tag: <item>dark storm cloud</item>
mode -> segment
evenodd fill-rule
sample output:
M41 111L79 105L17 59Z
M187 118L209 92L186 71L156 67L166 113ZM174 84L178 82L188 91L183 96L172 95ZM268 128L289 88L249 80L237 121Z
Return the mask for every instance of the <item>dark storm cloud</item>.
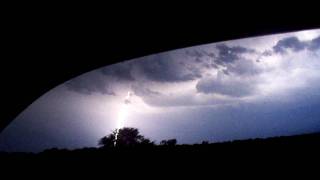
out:
M143 86L144 85L133 85L131 88L135 95L138 96L143 97L148 96L151 97L149 96L154 96L163 95L159 92L155 91Z
M254 89L255 84L254 82L249 80L243 79L230 78L229 76L220 74L216 77L205 78L200 80L197 84L196 86L197 92L208 94L217 94L224 95L232 97L244 97L249 95L253 93L255 88Z
M157 54L139 58L133 60L104 67L100 69L95 73L91 73L84 75L87 77L78 77L66 83L66 86L71 90L84 94L100 93L102 94L115 95L111 87L113 83L138 83L145 80L161 83L173 83L194 80L202 78L202 69L204 68L208 69L213 68L217 69L220 66L227 67L226 74L230 73L241 74L248 72L245 68L245 63L238 65L242 68L235 68L230 65L241 58L240 56L245 53L252 53L254 50L238 46L230 47L224 44L218 44L216 47L218 51L217 55L212 52L204 50L193 49L181 52L178 51L168 52ZM194 61L190 61L183 56L184 52L187 56L195 58ZM253 64L247 64L250 69Z
M305 42L300 41L297 37L288 37L278 41L277 43L273 48L274 52L277 53L286 53L287 51L287 49L291 49L292 51L297 52L303 50L307 47L307 43Z
M220 86L215 89L208 83L204 83L207 78L203 76L203 69L219 69L226 75L238 77L251 76L259 74L261 70L256 64L259 60L259 59L255 62L245 58L243 54L256 54L257 52L252 49L240 46L231 46L224 43L220 43L214 46L215 50L210 51L202 49L190 48L182 52L178 51L167 52L148 56L102 68L99 72L104 76L100 77L90 77L73 80L67 84L70 89L85 94L90 94L93 92L98 92L104 94L114 94L110 87L110 82L106 81L103 77L107 77L115 80L120 83L129 82L139 83L142 79L144 82L151 81L161 83L173 83L194 80L202 78L197 87L199 92L208 93L214 90L215 91L222 91L221 82L214 82L215 86ZM296 37L293 36L281 39L272 48L272 50L267 50L259 56L271 56L275 53L286 53L288 49L295 51L300 51L307 48L307 49L312 50L319 49L320 43L320 37L314 39L310 41L301 41ZM247 91L239 89L239 94L235 96L242 96L240 95ZM184 55L188 55L186 59ZM230 95L234 93L229 92Z
M239 46L230 47L223 43L215 45L217 50L218 50L218 54L216 55L215 53L206 51L204 50L189 50L185 53L191 57L195 57L197 62L203 62L203 58L207 57L212 58L213 61L215 65L224 65L230 63L232 63L237 60L241 59L241 57L240 56L245 53L253 53L256 51L255 50Z
M169 53L165 53L148 56L117 64L104 67L98 70L75 78L67 82L66 85L68 89L79 93L86 94L90 94L94 92L104 94L114 94L111 87L115 83L131 83L136 84L142 81L147 82L144 80L162 83L182 82L196 79L201 77L201 73L200 69L193 66L192 63L180 59L168 52Z
M218 50L217 56L214 56L212 63L216 66L210 66L216 69L219 69L219 67L224 67L220 71L216 77L204 77L198 81L196 86L197 92L201 93L210 94L218 94L227 96L232 97L243 97L248 96L254 93L256 83L253 77L263 71L256 64L256 62L250 59L247 59L242 55L247 54L256 54L256 51L252 49L240 46L229 46L223 43L216 45L216 49Z
M224 44L220 44L215 47L219 50L218 56L214 59L214 63L220 66L223 66L224 68L220 70L220 74L216 77L205 77L198 81L196 86L197 92L208 94L210 93L215 94L219 94L234 97L241 97L248 96L254 94L255 88L257 84L257 75L264 71L256 64L260 61L259 59L263 56L271 56L276 53L285 54L289 49L295 52L298 52L307 49L313 51L320 49L320 36L314 39L309 41L301 41L296 37L288 37L279 40L276 45L272 47L272 50L267 50L262 53L258 58L258 60L254 61L245 58L240 55L247 53L257 53L253 50L238 46L236 47L230 47Z
M214 60L215 67L218 67L218 65L225 67L226 69L223 70L223 74L224 73L228 75L230 74L241 75L254 75L259 73L260 71L254 63L253 61L245 59L245 58L240 55L242 55L246 53L252 54L257 52L255 50L239 46L237 46L231 47L224 44L220 44L215 47L220 51Z
M133 60L104 67L93 73L86 74L85 77L80 76L66 83L68 89L79 93L86 94L98 93L110 95L114 95L115 94L111 88L114 83L131 83L136 84L142 81L146 82L151 81L161 83L172 83L189 81L203 78L203 69L217 69L222 66L227 68L223 72L228 75L230 74L243 75L250 75L255 74L257 70L252 62L248 61L239 61L244 53L254 53L254 50L239 46L228 46L222 43L215 46L217 51L217 52L198 49L191 49L184 51L179 51L167 52L138 58ZM137 90L137 94L155 95L147 90L142 91L141 89ZM190 61L190 57L195 59ZM204 92L208 92L205 89Z
M254 61L250 60L242 59L244 60L234 62L234 63L226 65L227 69L223 70L224 73L228 75L231 74L238 76L250 76L257 75L262 72L262 69L258 67Z
M83 94L88 95L92 94L93 93L99 93L107 95L115 95L115 94L111 89L111 84L107 82L106 81L100 74L92 73L93 72L77 77L66 82L65 85L69 90Z
M193 67L190 63L178 58L170 52L165 52L167 53L162 53L148 56L132 60L124 63L113 65L106 67L101 70L104 75L114 77L115 79L122 80L133 81L141 79L139 78L147 79L151 81L160 82L178 82L192 80L196 79L201 77L201 74L198 69Z
M186 51L185 50L185 54L189 57L193 58L192 66L195 67L195 65L199 65L204 68L208 69L215 68L213 69L218 69L218 66L214 63L215 57L216 59L216 54L212 52L204 50L194 49L190 49Z
M160 82L179 82L193 80L201 77L201 73L195 68L188 68L188 67L185 63L181 63L178 58L176 58L169 53L161 53L163 54L159 54L146 57L135 62L135 66L139 74L143 76L145 78L151 81Z
M262 55L265 56L272 56L273 55L273 51L271 50L267 50L263 52Z
M294 52L298 52L306 49L310 51L314 51L320 49L320 36L311 40L307 41L300 41L297 37L293 36L289 37L287 37L279 40L276 44L277 45L273 46L271 50L267 50L262 53L256 61L259 62L261 57L271 56L276 53L282 54L286 54L289 49Z
M320 49L320 36L316 38L311 41L309 46L308 49L311 50L316 50Z
M101 71L104 75L113 77L114 78L118 80L130 81L134 81L135 79L132 74L132 66L133 66L131 62L123 62L125 63L120 63L113 65L108 66L101 68Z
M185 54L192 57L201 58L206 54L202 53L205 51L200 51L195 49L193 50L188 50L184 53L187 53Z
M216 63L220 65L224 65L229 63L233 63L235 61L240 59L240 55L246 53L251 53L255 52L254 50L239 46L231 47L230 47L224 44L218 44L216 47L219 51L217 58L215 59L215 63Z
M207 56L213 58L217 56L212 52L208 52L204 50L199 50L195 49L193 50L188 50L186 51L186 55L193 57L200 58Z
M260 54L256 60L256 62L259 62L257 63L261 62L261 58L264 57L272 56L274 52L272 51L274 50L265 50L264 52Z
M204 50L190 50L186 51L186 54L191 57L194 57L195 63L201 63L203 67L208 69L212 68L217 69L222 66L222 67L226 67L228 69L222 71L226 74L233 73L231 72L238 74L252 73L257 70L252 67L255 66L251 63L253 62L245 61L240 63L236 63L240 60L244 59L244 58L240 56L246 53L255 53L255 50L239 46L235 46L231 47L223 43L216 45L216 49L218 50L217 56L215 53L206 51ZM236 67L234 66L240 66L240 68ZM248 66L247 68L245 67Z

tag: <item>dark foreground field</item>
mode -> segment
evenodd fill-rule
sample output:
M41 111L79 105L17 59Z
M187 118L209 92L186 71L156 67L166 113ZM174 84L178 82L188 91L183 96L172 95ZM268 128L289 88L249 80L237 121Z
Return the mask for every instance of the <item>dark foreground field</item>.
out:
M270 168L300 167L304 168L309 167L317 168L320 161L320 133L285 137L280 137L264 139L258 139L209 144L208 143L189 145L157 146L122 148L87 148L74 150L58 149L50 149L37 154L27 153L1 153L0 157L2 166L9 167L15 167L19 166L24 168L39 167L43 167L54 170L64 167L68 169L79 167L87 169L99 167L106 171L129 171L139 172L147 170L161 170L169 169L173 170L182 169L187 172L198 169L211 171L219 169L245 169L256 168L267 171Z

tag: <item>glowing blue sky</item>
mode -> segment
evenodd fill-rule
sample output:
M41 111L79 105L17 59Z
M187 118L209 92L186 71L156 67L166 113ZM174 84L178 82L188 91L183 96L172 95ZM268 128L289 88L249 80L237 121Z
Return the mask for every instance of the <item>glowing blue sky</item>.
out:
M194 143L206 140L213 142L240 139L296 134L320 131L320 112L317 108L320 104L320 30L311 30L291 33L280 34L228 41L180 49L139 58L109 66L86 73L55 88L41 97L31 105L12 122L0 136L0 150L17 151L39 151L50 147L69 148L76 148L88 146L96 146L99 138L111 132L114 128L125 126L139 128L142 134L158 142L168 138L177 138L179 143Z

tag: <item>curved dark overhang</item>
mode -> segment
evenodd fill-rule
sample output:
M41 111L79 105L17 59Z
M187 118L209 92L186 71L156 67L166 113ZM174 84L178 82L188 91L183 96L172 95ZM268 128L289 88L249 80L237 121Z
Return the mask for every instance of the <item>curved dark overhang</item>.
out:
M2 109L0 120L0 132L21 112L36 99L54 87L70 79L88 71L107 65L141 56L179 48L226 40L306 29L310 29L319 27L317 23L311 20L299 22L286 19L272 19L268 21L256 21L256 19L248 20L238 16L229 21L225 19L209 22L208 19L199 20L195 19L173 19L169 20L152 19L155 21L131 19L121 20L105 20L105 23L88 21L87 22L70 20L62 20L57 22L52 20L40 23L41 19L33 22L23 20L17 22L13 22L13 26L9 27L7 35L8 40L4 50L9 55L2 59L2 76L4 79L2 82Z

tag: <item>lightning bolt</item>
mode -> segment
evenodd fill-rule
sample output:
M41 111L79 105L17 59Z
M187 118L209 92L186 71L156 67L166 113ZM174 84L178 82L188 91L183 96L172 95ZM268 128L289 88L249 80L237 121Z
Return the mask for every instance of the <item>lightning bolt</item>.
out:
M132 102L130 101L131 95L132 95L130 91L129 90L124 100L124 102L121 107L118 113L118 123L116 131L115 138L114 146L116 146L116 143L118 138L119 130L120 129L125 126L124 125L124 124L128 114L128 105Z

